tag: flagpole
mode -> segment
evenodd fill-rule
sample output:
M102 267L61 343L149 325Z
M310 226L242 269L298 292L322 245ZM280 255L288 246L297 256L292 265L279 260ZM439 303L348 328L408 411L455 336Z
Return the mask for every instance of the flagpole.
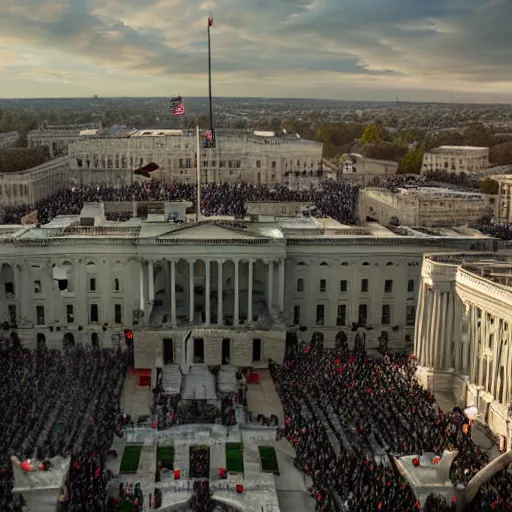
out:
M210 125L210 129L212 133L214 139L213 119L212 100L212 91L211 68L211 47L210 30L211 26L210 17L208 23L208 62L209 84L209 109Z
M196 179L196 188L197 186L196 195L196 222L199 222L200 216L201 191L200 189L201 185L200 178L200 140L199 125L197 122L196 127L196 132L197 154Z

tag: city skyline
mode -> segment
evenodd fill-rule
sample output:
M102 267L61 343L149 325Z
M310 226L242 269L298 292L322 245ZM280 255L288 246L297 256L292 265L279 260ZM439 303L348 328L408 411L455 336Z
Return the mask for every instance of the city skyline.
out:
M259 1L229 0L206 1L160 0L19 0L13 5L1 5L7 0L0 0L0 98L57 97L158 97L177 94L203 97L207 95L207 69L206 30L208 13L213 12L215 23L212 33L213 96L393 101L398 95L402 101L465 102L512 102L512 42L507 25L512 9L509 0L434 1L426 4L418 1L336 0Z

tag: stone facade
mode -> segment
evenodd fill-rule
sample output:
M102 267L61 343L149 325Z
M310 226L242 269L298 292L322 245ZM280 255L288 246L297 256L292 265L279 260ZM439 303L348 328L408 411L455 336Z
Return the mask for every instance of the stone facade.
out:
M463 172L479 172L489 167L489 148L485 147L459 146L441 146L424 153L421 173L426 173L430 171Z
M499 175L493 177L499 184L499 191L495 211L495 216L498 221L508 223L512 222L512 180L510 176L504 175Z
M384 180L396 174L399 166L397 162L367 158L359 154L344 154L342 160L339 164L337 175L337 180L347 180L365 186L380 186Z
M185 133L181 135L157 136L93 137L83 138L69 145L71 177L74 182L87 184L100 183L116 186L132 183L134 170L150 162L156 162L161 169L153 174L154 179L170 182L196 183L197 143L195 134ZM200 149L200 175L202 183L217 182L235 183L239 181L244 181L257 184L274 184L286 182L285 175L292 171L299 171L311 177L318 177L318 171L322 166L322 144L292 137L259 137L247 132L219 130L216 135L217 145L216 149Z
M373 188L361 190L359 206L361 219L371 218L387 226L393 218L398 219L400 225L415 227L439 227L460 226L479 221L482 217L491 215L493 211L495 198L484 194L463 192L437 188L423 187L416 189L400 189L396 191Z
M56 158L38 166L16 173L8 173L0 174L0 205L9 206L28 204L32 205L36 202L58 192L68 186L69 180L69 157Z
M512 397L512 360L510 351L512 326L512 261L508 257L494 254L436 254L424 256L415 335L415 351L420 366L418 375L424 386L435 391L453 393L458 404L462 407L476 406L485 422L497 433L510 439L509 425Z
M106 221L95 204L85 206L81 216L59 217L46 226L3 226L0 230L0 319L16 325L23 342L34 347L37 333L44 334L50 347L61 348L64 334L71 333L76 342L109 347L124 340L122 329L134 329L139 367L152 368L156 357L163 357L163 340L172 340L174 362L186 362L197 356L207 364L219 364L225 358L240 366L265 365L268 358L281 360L285 350L287 328L309 342L313 333L322 335L326 347L334 347L336 339L346 336L351 344L353 340L352 322L360 322L372 327L366 334L367 348L377 349L382 339L388 340L390 349L402 349L412 342L420 266L423 253L434 248L451 247L469 251L477 242L490 251L495 241L482 236L414 237L397 236L381 227L379 235L366 227L349 228L332 221L326 225L314 218L277 218L267 223L206 221L177 224L170 222L147 222L137 218L125 223ZM195 339L204 339L197 355Z

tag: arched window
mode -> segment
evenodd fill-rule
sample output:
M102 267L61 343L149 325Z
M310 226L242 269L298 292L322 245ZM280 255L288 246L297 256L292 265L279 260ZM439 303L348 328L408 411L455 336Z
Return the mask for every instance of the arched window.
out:
M302 261L298 263L297 266L306 266L306 263Z
M386 266L390 267L388 266L394 266L394 263L392 262L387 262L386 265Z
M324 261L325 262L321 262L320 265L321 266L328 266L328 264Z
M349 263L345 261L341 263L341 266L349 266Z
M75 346L75 339L73 334L71 333L66 333L63 338L63 343L64 349L66 349L71 348Z
M366 261L362 263L362 266L369 266L370 265L369 262Z

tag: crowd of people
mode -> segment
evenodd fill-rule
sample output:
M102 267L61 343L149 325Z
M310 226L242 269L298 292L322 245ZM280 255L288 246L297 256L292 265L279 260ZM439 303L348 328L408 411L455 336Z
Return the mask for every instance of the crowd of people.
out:
M19 511L24 504L18 496L12 496L14 481L10 458L22 460L22 469L30 471L42 469L27 461L46 461L58 455L71 458L70 469L60 497L60 510L71 512L105 512L107 508L106 487L111 475L106 466L106 457L113 440L126 367L125 359L122 353L107 349L84 349L79 346L73 346L64 351L48 350L44 343L40 343L37 350L28 350L8 337L0 349L0 511Z
M353 224L357 223L358 187L347 182L325 182L322 189L293 190L283 185L257 185L242 183L232 185L227 183L219 184L212 183L202 186L201 195L201 210L204 216L225 215L241 218L246 214L246 202L271 202L288 201L308 202L315 205L319 216L330 216L344 224ZM195 184L175 183L170 184L157 181L138 182L118 188L106 186L74 186L39 201L34 205L24 205L7 207L3 213L4 224L19 224L24 216L36 210L39 224L46 224L58 215L75 215L79 214L85 202L120 201L191 201L193 205L191 212L195 211L196 195ZM126 220L130 214L116 214L112 220Z
M420 510L420 505L412 490L397 469L392 456L421 455L431 451L441 457L445 449L457 449L459 453L452 467L453 484L466 484L488 461L471 439L467 418L458 410L447 413L439 409L432 394L420 387L414 377L414 363L407 357L385 357L381 360L370 359L363 350L353 353L341 350L326 350L319 346L302 347L282 365L272 365L271 369L285 412L283 433L296 448L298 466L313 478L312 492L317 502L317 510L411 511ZM502 471L481 489L469 509L476 512L508 510L512 507L512 477L507 471ZM439 512L455 510L456 500L446 502L438 497L430 496L426 510Z

